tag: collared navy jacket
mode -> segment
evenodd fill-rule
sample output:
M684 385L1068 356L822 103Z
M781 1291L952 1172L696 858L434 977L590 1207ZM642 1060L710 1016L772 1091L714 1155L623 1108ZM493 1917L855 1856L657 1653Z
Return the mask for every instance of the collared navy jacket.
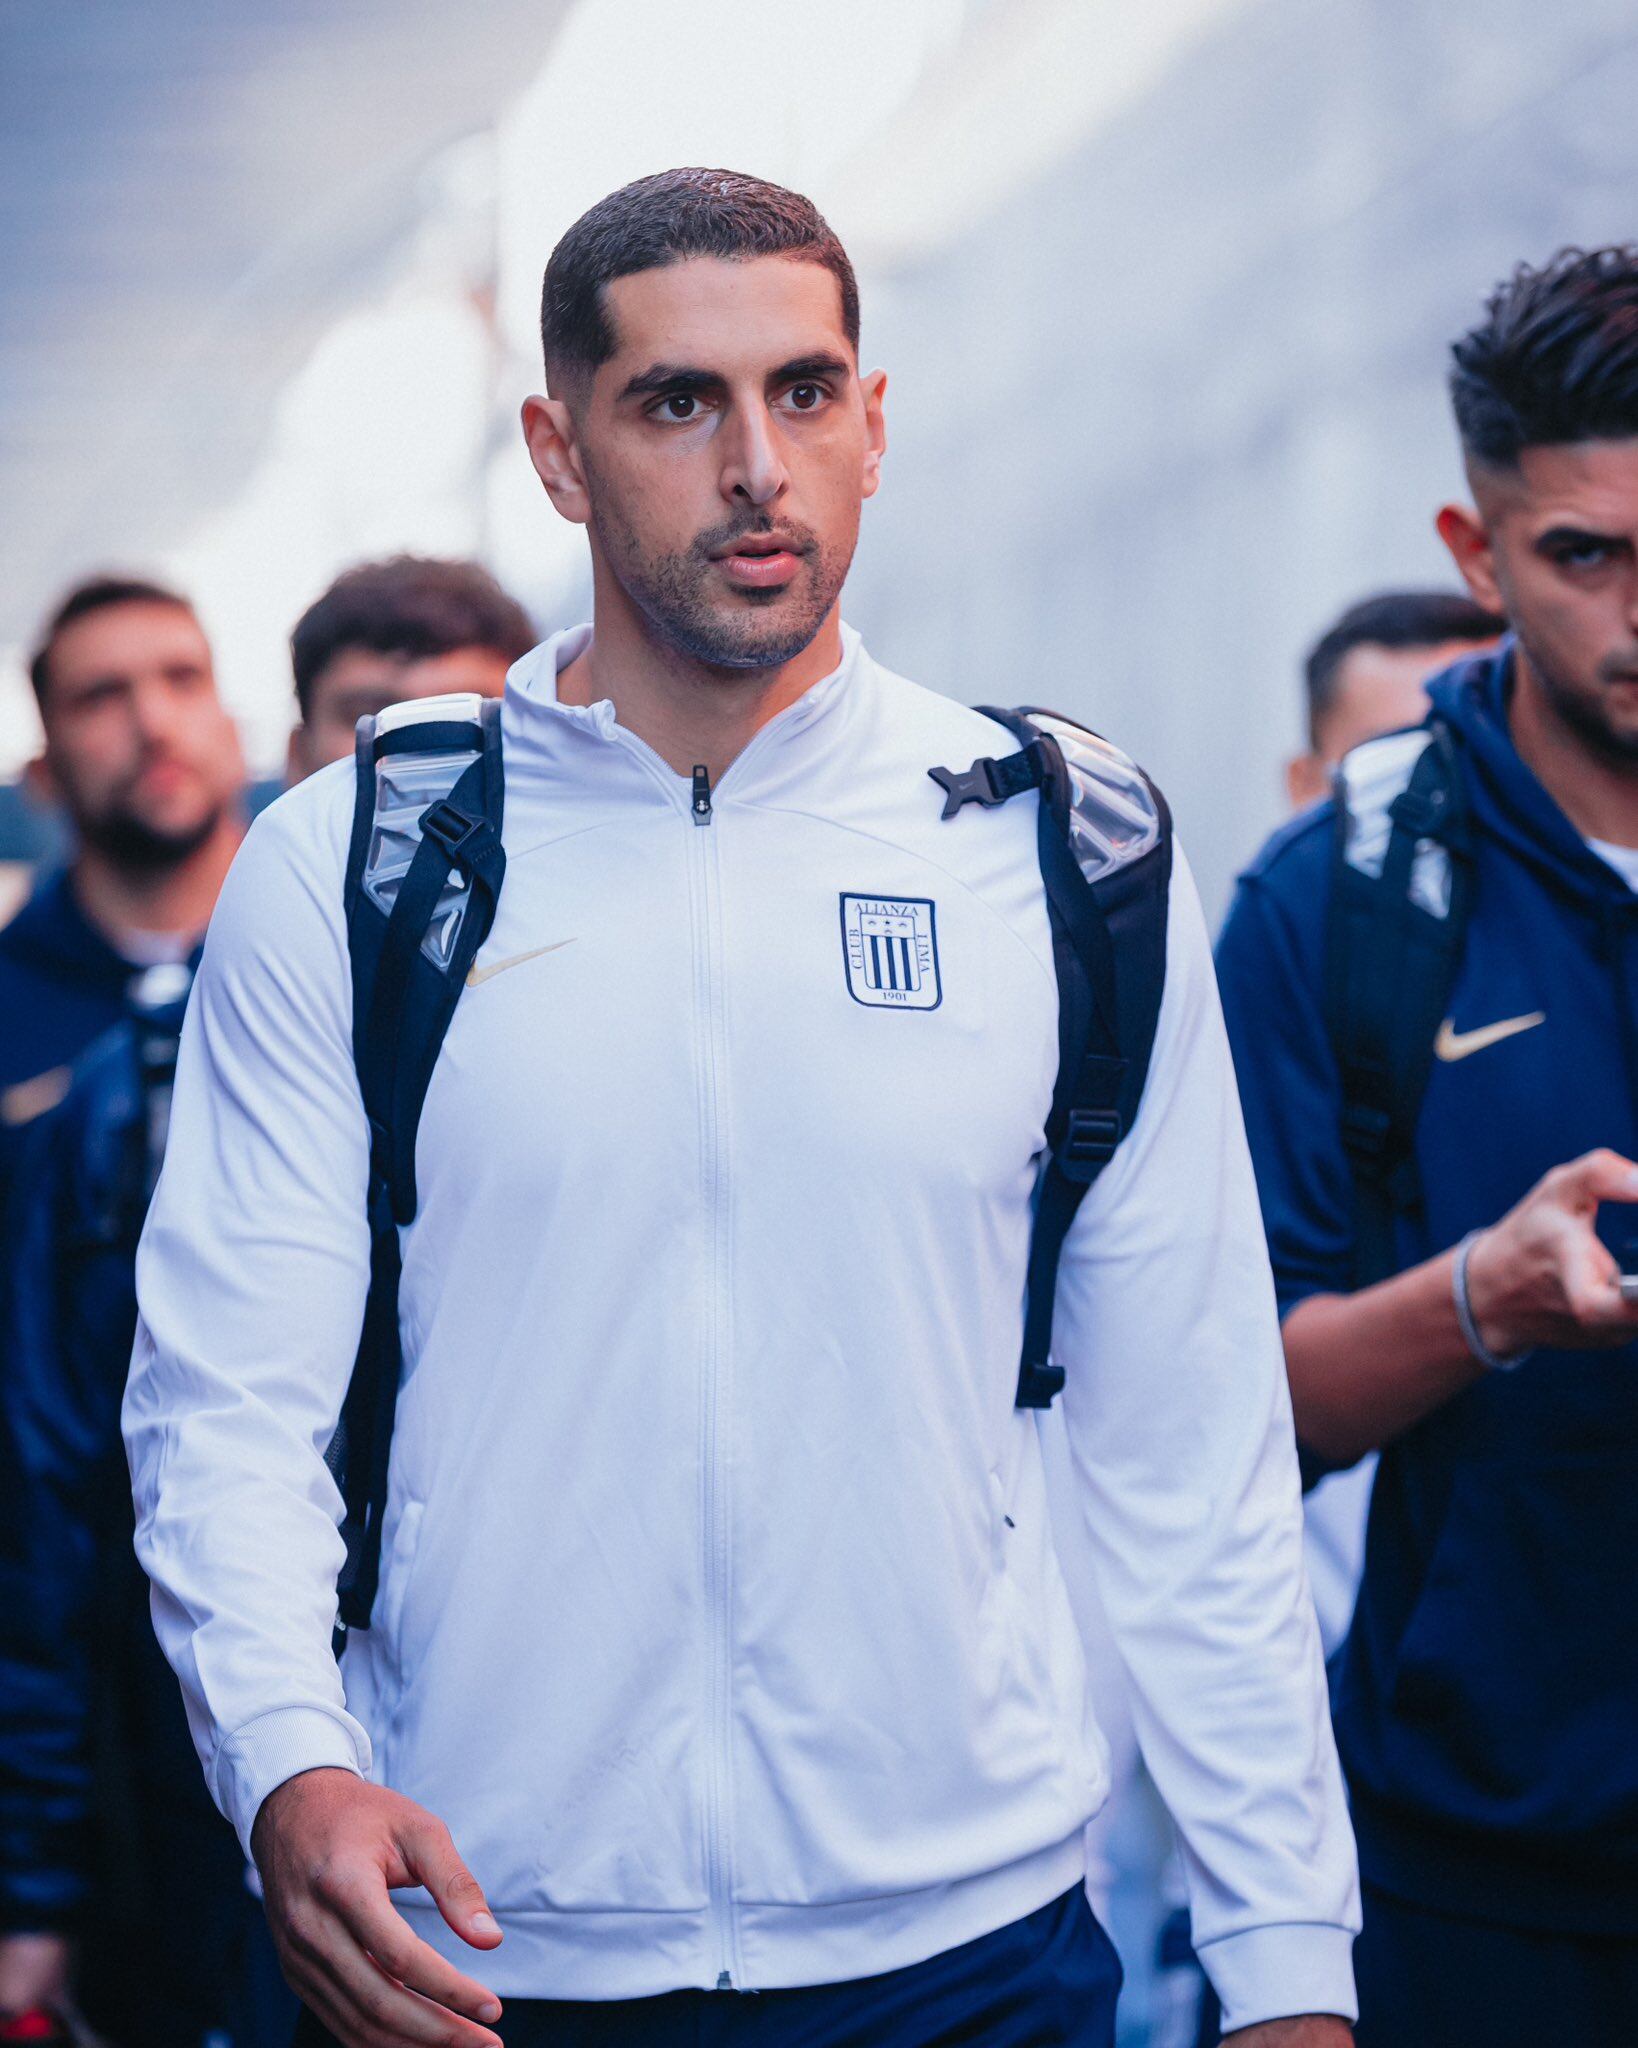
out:
M1614 1351L1541 1351L1516 1372L1491 1374L1387 1446L1375 1485L1359 1611L1334 1676L1335 1719L1366 1881L1410 1901L1528 1928L1638 1935L1638 1345ZM1638 1157L1638 896L1592 851L1513 749L1506 719L1512 648L1456 665L1432 686L1433 705L1454 731L1477 834L1474 901L1450 1014L1457 1037L1516 1019L1512 1035L1434 1063L1415 1138L1425 1208L1398 1222L1398 1266L1408 1269L1498 1218L1554 1166L1600 1146ZM1353 1210L1336 1067L1321 1011L1334 815L1326 803L1279 831L1243 876L1218 948L1218 966L1283 1315L1308 1295L1351 1287ZM1613 1250L1638 1234L1638 1209L1605 1206L1599 1228Z
M87 918L75 899L70 875L64 870L44 878L0 933L0 1124L17 1129L62 1095L71 1063L96 1038L124 1015L128 988L137 970Z

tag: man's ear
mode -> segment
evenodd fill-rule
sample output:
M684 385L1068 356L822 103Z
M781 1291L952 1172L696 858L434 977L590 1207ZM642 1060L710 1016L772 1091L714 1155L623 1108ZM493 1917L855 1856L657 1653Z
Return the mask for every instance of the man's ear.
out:
M292 787L304 779L311 771L312 765L306 744L307 730L303 721L292 728L288 739L286 769L286 787Z
M1290 758L1286 765L1285 775L1288 800L1293 811L1303 810L1330 794L1330 771L1326 763L1311 751Z
M867 432L867 445L862 482L862 496L867 497L874 495L879 485L881 461L886 447L884 403L887 380L885 371L877 370L860 380L865 409Z
M1497 580L1490 534L1482 516L1476 508L1453 501L1442 506L1436 516L1436 528L1474 600L1484 609L1503 614L1507 608Z
M25 782L28 793L39 804L53 806L61 802L61 788L44 753L35 756L27 763L24 773Z
M574 524L589 525L591 514L585 475L579 453L576 428L567 402L535 394L524 401L521 414L524 437L535 469L558 513Z

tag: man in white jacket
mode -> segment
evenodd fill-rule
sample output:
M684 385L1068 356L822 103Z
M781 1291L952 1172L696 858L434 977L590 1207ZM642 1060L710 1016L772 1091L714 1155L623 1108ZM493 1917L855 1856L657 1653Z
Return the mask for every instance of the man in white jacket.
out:
M504 706L506 889L434 1074L416 1147L419 1211L402 1233L403 1372L374 1624L332 1659L340 1502L323 1458L347 1386L368 1278L367 1135L355 1072L343 889L354 785L346 768L318 774L258 822L223 894L187 1023L167 1162L140 1256L141 1322L124 1416L144 1562L211 1788L258 1862L282 1959L321 2039L377 2044L1030 2044L1106 2045L1119 1971L1081 1892L1083 1830L1107 1779L1052 1540L1036 1420L1014 1406L1031 1205L1057 1063L1057 990L1031 798L942 820L927 769L995 750L994 723L877 668L839 619L839 594L883 454L883 376L859 374L857 294L845 254L808 201L723 171L646 178L594 206L553 252L542 306L549 393L523 408L530 455L558 512L588 528L596 627L562 634L513 667ZM1197 1940L1238 2048L1329 2048L1348 2041L1356 1878L1302 1561L1294 1448L1267 1262L1199 909L1181 859L1173 873L1165 995L1141 1114L1074 1224L1060 1270L1057 1340L1081 1521L1134 1692L1145 1753L1186 1841ZM928 903L933 976L914 1005L877 1000L848 951L846 899ZM489 1952L481 1984L456 1964L463 1947Z

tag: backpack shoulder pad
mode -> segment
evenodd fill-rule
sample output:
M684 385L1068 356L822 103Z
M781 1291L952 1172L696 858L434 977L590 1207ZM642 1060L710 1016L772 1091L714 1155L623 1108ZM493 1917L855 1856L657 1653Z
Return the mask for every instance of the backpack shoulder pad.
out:
M1381 880L1396 819L1400 819L1413 793L1430 829L1418 835L1409 881L1409 898L1436 919L1450 915L1452 853L1431 831L1455 801L1457 771L1446 734L1433 723L1377 736L1352 749L1337 767L1333 784L1338 816L1338 851L1343 865L1372 881Z

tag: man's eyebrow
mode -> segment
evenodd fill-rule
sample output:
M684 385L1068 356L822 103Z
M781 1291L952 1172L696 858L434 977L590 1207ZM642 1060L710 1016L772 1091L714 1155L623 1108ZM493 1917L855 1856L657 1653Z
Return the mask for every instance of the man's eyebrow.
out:
M826 351L818 351L788 361L773 372L771 382L784 383L824 377L848 376L851 372L851 366L845 358Z
M620 393L621 399L637 396L657 395L663 392L702 393L719 391L724 388L724 379L718 374L687 365L658 362L630 379Z

